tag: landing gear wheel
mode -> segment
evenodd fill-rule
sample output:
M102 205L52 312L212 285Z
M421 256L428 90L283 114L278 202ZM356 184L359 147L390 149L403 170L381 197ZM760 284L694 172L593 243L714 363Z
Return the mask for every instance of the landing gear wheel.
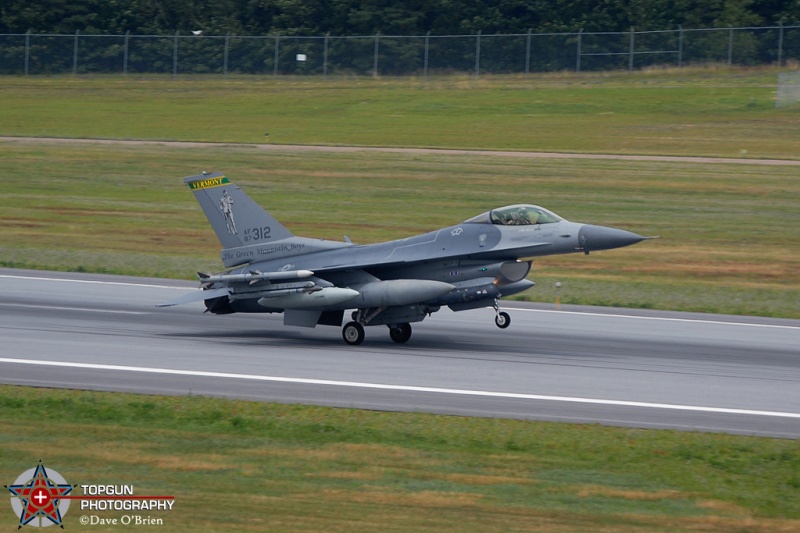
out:
M365 337L365 334L363 326L356 322L348 322L343 328L342 335L345 342L350 345L360 345L363 341Z
M403 323L398 325L394 327L390 327L390 336L391 340L395 342L400 344L405 343L411 338L412 330L411 325L407 323Z
M510 327L511 319L509 314L505 312L500 312L496 315L495 322L498 328L504 329Z

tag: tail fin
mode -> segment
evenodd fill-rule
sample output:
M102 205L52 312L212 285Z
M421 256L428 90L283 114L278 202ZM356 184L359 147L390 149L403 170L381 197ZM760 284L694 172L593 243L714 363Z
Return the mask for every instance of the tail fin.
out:
M294 235L220 172L205 173L184 178L184 182L190 187L216 234L224 249L236 248L258 244L263 244L291 237Z

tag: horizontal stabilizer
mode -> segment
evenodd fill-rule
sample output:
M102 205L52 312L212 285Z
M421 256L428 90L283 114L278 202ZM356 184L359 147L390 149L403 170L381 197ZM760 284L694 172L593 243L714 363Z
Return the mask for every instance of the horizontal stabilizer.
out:
M165 307L178 305L226 296L230 295L230 289L226 288L221 288L219 289L194 291L179 298L157 304L156 307Z

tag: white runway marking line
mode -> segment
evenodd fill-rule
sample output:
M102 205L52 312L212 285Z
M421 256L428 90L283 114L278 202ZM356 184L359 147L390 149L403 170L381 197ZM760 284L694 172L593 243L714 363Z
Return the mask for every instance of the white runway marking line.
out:
M39 309L60 310L69 311L92 312L107 314L117 314L138 315L147 314L147 312L98 309L72 307L54 306L44 305L24 304L0 303L0 307L15 307Z
M22 364L26 365L133 372L156 374L235 379L270 382L291 383L397 391L432 393L484 397L564 402L676 410L713 413L791 418L800 419L800 413L795 413L725 408L640 402L527 394L425 387L312 379L253 375L217 372L167 369L69 362L0 358L0 363Z
M591 316L607 318L617 318L643 320L676 322L700 324L708 324L762 328L786 329L793 330L800 330L800 326L796 326L769 324L760 324L741 322L728 322L716 320L690 319L663 317L654 317L603 313L567 311L519 308L511 307L505 307L507 311L572 315Z
M6 275L0 274L0 278L21 279L29 280L46 281L66 282L91 284L125 286L155 288L174 290L174 289L183 290L199 290L191 287L160 285L126 282L118 282L94 280L83 280L63 278L57 278L30 276Z

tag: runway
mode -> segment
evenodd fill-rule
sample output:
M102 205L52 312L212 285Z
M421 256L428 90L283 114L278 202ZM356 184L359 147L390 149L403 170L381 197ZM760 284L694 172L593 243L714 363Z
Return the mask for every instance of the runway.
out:
M153 305L195 289L196 283L140 278L0 269L0 383L158 394L186 394L374 409L603 424L635 427L722 432L792 438L800 438L800 321L595 308L567 308L557 312L549 305L506 303L502 307L513 316L510 329L497 329L492 309L453 313L446 309L414 327L414 335L406 346L392 343L384 326L368 328L365 343L355 348L343 343L339 328L323 327L312 329L284 327L281 315L204 315L202 304L157 309Z

